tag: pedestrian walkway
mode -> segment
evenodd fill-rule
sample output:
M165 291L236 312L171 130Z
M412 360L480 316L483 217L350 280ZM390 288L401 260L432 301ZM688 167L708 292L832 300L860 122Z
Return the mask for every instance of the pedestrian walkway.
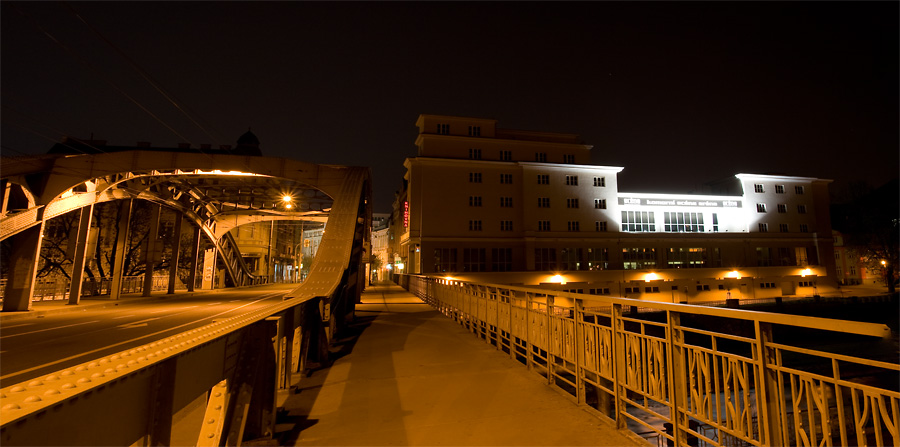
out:
M589 413L549 386L541 377L475 337L458 325L393 283L380 283L366 289L357 307L355 323L350 329L351 337L338 341L336 359L330 368L319 370L301 380L299 393L289 396L284 407L298 424L282 445L456 445L460 446L593 445L633 446L648 445L635 436L618 431L610 424Z

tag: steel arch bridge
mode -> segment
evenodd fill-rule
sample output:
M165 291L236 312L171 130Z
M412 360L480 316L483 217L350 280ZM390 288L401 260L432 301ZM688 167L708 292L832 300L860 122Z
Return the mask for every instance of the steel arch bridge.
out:
M2 162L2 208L0 212L0 240L10 241L8 273L3 302L3 311L30 310L40 256L42 235L49 220L73 212L79 212L78 230L70 238L73 268L69 302L77 305L81 294L81 282L86 260L87 240L95 205L114 201L121 206L117 246L123 245L130 224L132 204L135 200L150 202L155 205L150 232L161 207L175 211L177 231L184 220L194 229L189 290L193 290L200 238L205 239L216 248L218 263L228 285L240 286L264 283L267 278L254 275L245 263L237 243L229 231L247 223L273 221L328 221L330 237L322 242L322 268L337 263L347 268L351 251L365 251L369 242L368 229L355 236L352 228L346 232L334 231L340 227L360 223L367 229L371 220L371 182L368 168L313 164L284 158L149 150L129 150L76 155L54 154L26 157L3 157ZM117 300L121 287L124 249L117 249L112 269L111 297ZM171 294L177 263L173 262L169 280ZM145 285L151 280L152 268L145 272ZM285 195L293 197L290 208L283 199ZM333 278L314 279L334 284Z

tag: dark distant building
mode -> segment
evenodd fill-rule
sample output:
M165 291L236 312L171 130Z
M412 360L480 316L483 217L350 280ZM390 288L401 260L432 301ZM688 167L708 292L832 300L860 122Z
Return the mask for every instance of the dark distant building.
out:
M236 146L226 145L220 145L214 149L211 144L202 144L195 148L189 143L180 143L175 147L166 147L154 146L149 142L140 141L133 146L113 146L107 144L107 140L81 139L70 137L64 137L62 141L49 149L48 154L92 154L135 150L167 152L183 152L204 153L212 155L238 155L261 156L259 139L249 130L238 138Z

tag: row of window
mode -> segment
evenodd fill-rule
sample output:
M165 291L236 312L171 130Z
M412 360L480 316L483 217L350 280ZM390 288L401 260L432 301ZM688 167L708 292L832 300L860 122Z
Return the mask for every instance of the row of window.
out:
M468 227L470 231L482 231L484 227L482 220L469 220ZM513 226L513 221L509 220L500 220L500 231L514 231ZM551 231L551 224L549 220L540 220L538 223L538 231L546 232L547 231ZM581 231L579 221L567 221L567 231L576 232ZM595 221L595 231L602 232L607 232L607 221Z
M546 271L605 270L610 268L610 248L534 248L535 271ZM718 268L722 266L722 262L719 249L675 247L664 249L663 267L670 269L687 268ZM627 270L636 269L658 269L656 248L622 248L623 268ZM804 247L789 248L785 247L775 248L757 247L758 265L763 266L773 265L767 257L769 253L777 253L783 257L781 265L787 266L800 265L808 261L805 256L806 251ZM463 271L487 271L487 248L462 248ZM436 248L434 252L434 272L453 272L458 270L457 248ZM512 271L512 248L491 248L491 271ZM775 288L777 284L767 282L759 284L761 288ZM697 285L697 291L709 291L709 285ZM800 287L806 286L801 282Z
M767 207L765 203L758 203L756 206L757 212L762 213L767 213ZM787 204L777 204L777 213L787 213ZM798 214L806 214L807 210L805 205L797 205L797 210Z
M483 177L481 172L469 172L469 183L482 183L482 179ZM537 184L550 185L550 176L547 174L537 174ZM573 186L578 186L578 175L566 175L565 178L566 185ZM500 184L513 184L512 174L500 174ZM606 187L605 177L593 177L593 186L598 187ZM480 149L470 149L470 158L474 152L480 155Z
M481 207L483 202L481 196L469 196L469 207ZM550 197L540 197L536 199L538 208L550 208ZM500 197L500 207L512 207L512 197ZM567 198L567 208L579 208L579 198ZM594 199L594 209L606 209L606 199Z
M762 184L754 184L754 193L765 193L765 186ZM777 194L785 194L785 185L774 185L776 195ZM795 194L801 195L805 192L804 186L795 186L794 191L795 189Z
M790 225L786 223L778 223L779 232L785 233L790 232ZM758 223L758 231L763 233L769 231L769 227L768 223ZM809 233L809 228L808 224L798 224L798 231L801 233Z

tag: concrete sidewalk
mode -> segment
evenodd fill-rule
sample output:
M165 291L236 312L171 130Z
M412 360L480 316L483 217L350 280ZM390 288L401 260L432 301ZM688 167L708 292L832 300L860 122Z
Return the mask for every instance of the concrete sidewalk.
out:
M648 446L637 437L620 432L554 390L539 376L482 341L395 284L385 283L367 288L357 309L355 323L347 340L338 340L340 348L333 366L315 372L300 382L300 392L287 398L285 408L297 424L293 432L282 438L285 445L463 445L469 446L584 445Z

